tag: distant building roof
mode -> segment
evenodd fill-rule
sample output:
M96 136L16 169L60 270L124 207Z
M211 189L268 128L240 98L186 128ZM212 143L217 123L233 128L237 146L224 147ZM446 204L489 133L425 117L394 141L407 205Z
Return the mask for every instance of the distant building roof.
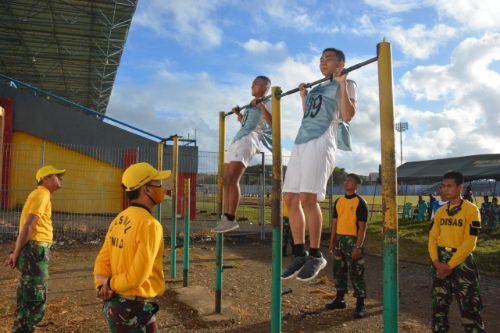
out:
M397 168L397 178L401 181L414 181L418 180L437 181L447 172L452 170L459 171L463 173L467 181L479 179L493 179L500 180L500 154L489 154L485 155L476 155L450 158L411 162L407 162Z

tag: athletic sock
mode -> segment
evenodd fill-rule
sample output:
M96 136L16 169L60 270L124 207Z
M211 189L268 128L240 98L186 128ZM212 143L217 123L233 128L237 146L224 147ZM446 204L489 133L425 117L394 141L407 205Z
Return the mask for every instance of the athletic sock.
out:
M309 252L310 256L317 258L321 258L322 256L322 254L319 248L310 248Z
M298 257L302 257L306 255L305 250L305 245L303 244L296 244L292 245L292 252L294 256Z
M231 215L227 213L223 214L226 216L229 221L233 222L235 219L235 215Z

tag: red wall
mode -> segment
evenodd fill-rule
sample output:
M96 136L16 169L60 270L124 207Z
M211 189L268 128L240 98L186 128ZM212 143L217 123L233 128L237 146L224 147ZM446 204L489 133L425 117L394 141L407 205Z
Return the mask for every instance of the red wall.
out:
M4 108L5 110L4 122L3 143L4 148L3 152L1 182L0 205L4 208L8 208L8 197L11 161L11 147L13 131L13 120L14 104L14 100L10 98L0 98L0 106Z

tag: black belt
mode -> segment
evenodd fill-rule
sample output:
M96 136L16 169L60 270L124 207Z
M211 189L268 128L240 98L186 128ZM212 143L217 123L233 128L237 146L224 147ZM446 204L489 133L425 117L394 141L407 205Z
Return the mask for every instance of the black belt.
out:
M456 248L446 247L438 247L438 250L448 252L454 253L458 250Z
M34 245L45 247L49 249L52 247L52 243L47 242L43 242L30 240L29 242Z

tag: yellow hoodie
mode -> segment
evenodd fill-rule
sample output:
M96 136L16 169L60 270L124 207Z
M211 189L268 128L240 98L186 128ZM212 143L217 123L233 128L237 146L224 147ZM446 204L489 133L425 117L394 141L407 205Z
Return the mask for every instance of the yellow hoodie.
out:
M164 250L163 231L161 224L156 220L146 208L132 205L123 211L114 219L109 228L103 245L96 259L94 269L94 283L96 288L100 283L95 277L96 273L111 278L110 285L112 290L119 294L126 296L135 296L150 298L163 294L165 287L163 268L163 254Z

